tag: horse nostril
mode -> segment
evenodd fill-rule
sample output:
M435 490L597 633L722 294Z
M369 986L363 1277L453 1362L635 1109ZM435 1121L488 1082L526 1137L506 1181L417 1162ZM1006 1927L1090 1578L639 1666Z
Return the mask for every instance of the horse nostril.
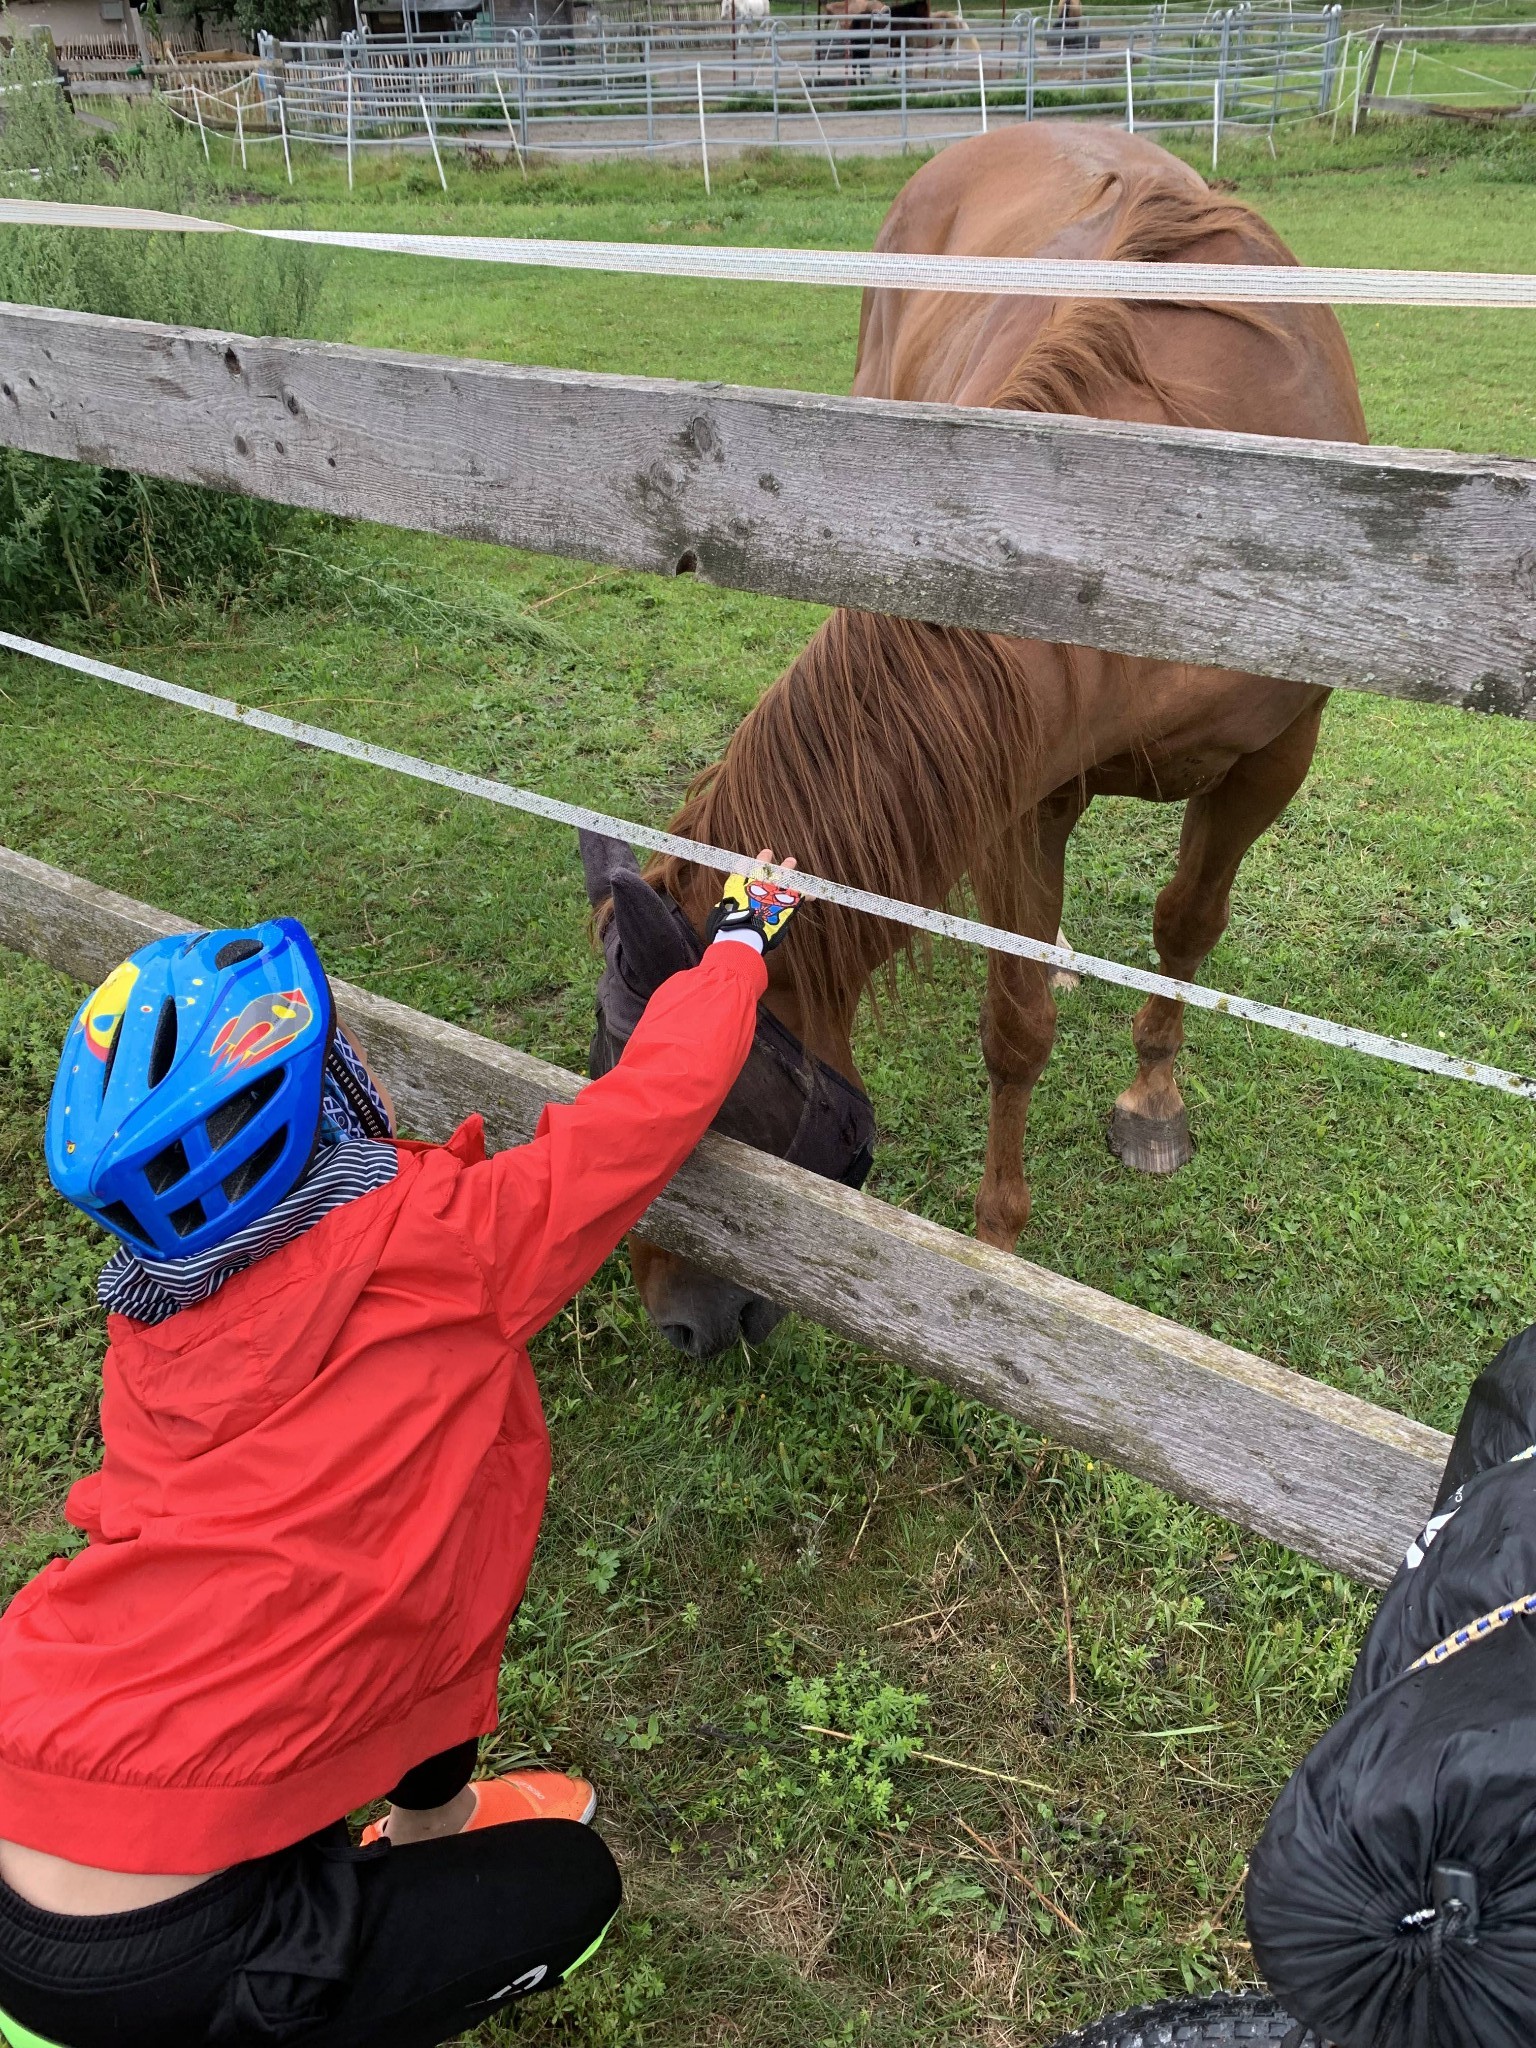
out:
M662 1334L669 1343L681 1351L696 1358L703 1356L697 1331L693 1325L683 1322L668 1322L661 1325Z
M768 1339L783 1318L783 1312L777 1305L762 1298L753 1296L749 1298L742 1308L739 1325L740 1335L750 1345L760 1344Z

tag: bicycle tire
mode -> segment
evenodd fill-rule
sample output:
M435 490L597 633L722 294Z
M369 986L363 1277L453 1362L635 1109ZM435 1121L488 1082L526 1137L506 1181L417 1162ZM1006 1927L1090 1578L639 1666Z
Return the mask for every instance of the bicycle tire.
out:
M1112 2015L1059 2039L1051 2048L1267 2048L1267 2044L1281 2044L1296 2029L1296 2022L1269 1993L1253 1992L1173 1999ZM1311 2048L1313 2037L1303 2036Z

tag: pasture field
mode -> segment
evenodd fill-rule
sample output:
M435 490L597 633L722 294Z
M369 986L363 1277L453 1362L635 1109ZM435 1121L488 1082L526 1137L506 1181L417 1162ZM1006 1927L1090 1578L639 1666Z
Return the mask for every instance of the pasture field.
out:
M512 1636L495 1762L544 1757L591 1771L629 1882L628 1914L586 1975L476 2040L580 2045L1030 2043L1140 1997L1249 1979L1238 1888L1247 1848L1286 1772L1338 1706L1371 1602L1359 1589L802 1324L701 1368L668 1351L644 1324L621 1254L535 1347L555 1442L555 1483L532 1585ZM1199 1015L1181 1069L1199 1151L1169 1182L1127 1174L1105 1148L1107 1109L1133 1071L1123 996L1089 984L1063 1001L1057 1050L1035 1100L1029 1258L1445 1427L1478 1366L1534 1313L1536 1182L1529 1108ZM815 625L813 608L317 519L292 526L261 602L156 604L150 592L31 628L161 675L658 822ZM307 920L336 973L572 1066L583 1060L595 971L570 835L7 658L0 662L0 839L120 890L215 923L285 908ZM1341 695L1308 785L1246 864L1212 981L1531 1070L1536 1064L1531 848L1536 737L1527 727ZM544 274L345 256L332 264L316 330L365 343L654 374L846 390L858 311L852 294ZM11 955L0 974L0 1425L5 1429L4 1591L64 1548L63 1491L95 1458L100 1241L46 1191L38 1145L56 1048L79 990ZM711 201L692 170L451 168L447 203L428 168L368 166L351 201L336 165L303 165L299 205L314 224L865 246L910 163L846 164L840 197L817 164L721 165ZM1536 137L1381 124L1352 145L1230 146L1222 170L1310 260L1424 267L1530 268L1536 245ZM981 958L941 947L859 1045L883 1134L871 1191L963 1228L981 1157L985 1089L975 1029ZM1381 310L1345 315L1376 439L1536 455L1536 329L1527 316ZM1140 962L1178 831L1175 811L1101 802L1074 838L1065 925L1083 947ZM296 217L269 161L227 197L245 221Z

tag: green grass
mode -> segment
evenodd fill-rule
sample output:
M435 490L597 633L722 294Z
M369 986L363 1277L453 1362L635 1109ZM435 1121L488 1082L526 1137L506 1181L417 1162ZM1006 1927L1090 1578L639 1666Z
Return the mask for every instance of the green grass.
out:
M799 1323L761 1352L690 1367L649 1334L618 1258L536 1347L555 1439L556 1480L533 1583L506 1662L500 1758L544 1756L593 1771L629 1883L630 1911L589 1976L483 2039L592 2044L1042 2042L1070 2023L1166 1990L1247 1978L1235 1881L1270 1797L1338 1704L1369 1604L1356 1588ZM1068 1000L1030 1135L1036 1211L1024 1252L1066 1273L1445 1427L1478 1364L1533 1312L1536 1210L1528 1109L1201 1015L1182 1069L1200 1151L1170 1182L1126 1175L1106 1152L1103 1119L1132 1067L1122 998L1089 985ZM0 668L0 839L114 887L212 923L282 908L306 918L337 973L571 1065L582 1059L595 974L568 835L9 659ZM144 600L38 628L164 675L650 820L660 818L820 616L812 609L403 534L315 526L296 541L323 565L278 562L294 602L163 610ZM1525 727L1341 696L1309 784L1243 869L1232 928L1208 970L1223 985L1526 1068L1536 1066L1529 822L1536 805L1536 740ZM594 368L846 389L857 312L851 295L517 272L339 256L316 326L342 339ZM95 1457L98 1241L46 1192L37 1145L55 1048L77 991L13 955L0 982L0 1393L9 1587L62 1546L62 1491ZM302 166L305 217L427 229L866 245L909 164L846 165L840 198L813 165L722 166L712 201L687 170L451 171L448 204L411 169L368 166L351 207L335 165ZM1528 268L1536 206L1532 143L1423 127L1230 151L1222 167L1312 261ZM964 1228L985 1129L974 953L945 949L861 1050L883 1133L873 1192ZM1382 440L1536 454L1536 333L1517 316L1377 312L1348 318L1373 431ZM1066 925L1084 947L1139 962L1178 830L1176 812L1104 802L1074 839ZM295 218L268 167L238 217ZM858 1736L843 1746L802 1733L806 1721Z

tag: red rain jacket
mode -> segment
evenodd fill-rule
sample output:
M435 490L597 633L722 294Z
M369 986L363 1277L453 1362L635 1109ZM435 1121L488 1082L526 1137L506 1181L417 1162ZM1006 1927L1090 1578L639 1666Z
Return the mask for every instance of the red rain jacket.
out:
M0 1837L94 1866L141 1873L201 1873L280 1849L386 1791L412 1765L497 1725L497 1672L507 1625L524 1588L545 1499L550 1450L526 1343L588 1279L695 1147L746 1060L767 975L758 953L732 942L658 990L617 1067L570 1104L546 1108L532 1143L485 1158L481 1120L472 1117L444 1147L402 1145L396 1179L330 1213L299 1239L231 1278L212 1298L155 1326L110 1317L102 1409L103 1467L73 1487L66 1512L91 1540L73 1559L55 1561L15 1597L0 1623Z

